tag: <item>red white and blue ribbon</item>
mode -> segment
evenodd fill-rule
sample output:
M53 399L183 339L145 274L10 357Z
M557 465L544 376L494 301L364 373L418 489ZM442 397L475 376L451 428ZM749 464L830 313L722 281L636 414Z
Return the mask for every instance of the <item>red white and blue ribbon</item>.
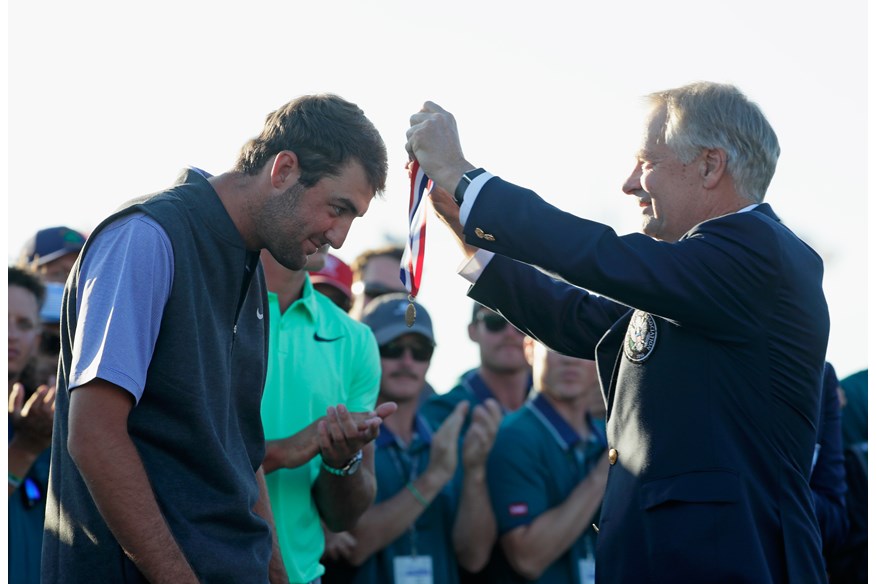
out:
M409 207L409 235L401 262L400 278L408 293L411 302L418 293L422 277L426 240L426 224L428 195L433 187L433 183L420 168L418 162L413 160L409 169L411 180Z

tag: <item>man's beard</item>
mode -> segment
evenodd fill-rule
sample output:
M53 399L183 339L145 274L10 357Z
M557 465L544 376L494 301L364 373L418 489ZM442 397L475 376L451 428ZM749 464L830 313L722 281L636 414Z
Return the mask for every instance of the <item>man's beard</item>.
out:
M288 269L299 271L304 268L307 258L302 249L300 241L307 223L304 218L299 216L299 208L306 187L297 182L280 196L265 204L261 211L259 218L259 227L265 231L264 239L267 243L267 248L278 262Z

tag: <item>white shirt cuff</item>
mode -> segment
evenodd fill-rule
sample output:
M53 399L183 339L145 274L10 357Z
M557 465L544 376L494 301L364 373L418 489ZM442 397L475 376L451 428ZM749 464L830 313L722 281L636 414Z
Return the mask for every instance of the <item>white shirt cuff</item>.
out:
M460 223L465 226L468 216L481 189L485 183L495 176L486 171L475 177L465 190L463 202L460 208Z
M495 255L493 252L481 249L478 249L472 257L465 260L461 263L458 269L458 274L473 284L475 284L484 270Z

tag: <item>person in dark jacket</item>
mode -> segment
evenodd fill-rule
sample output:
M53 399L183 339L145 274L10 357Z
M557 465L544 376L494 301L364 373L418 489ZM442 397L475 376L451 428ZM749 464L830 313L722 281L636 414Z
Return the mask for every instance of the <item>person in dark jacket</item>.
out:
M809 483L820 404L820 392L830 321L822 287L823 263L819 255L796 236L763 201L779 157L778 139L759 107L733 86L701 82L652 94L641 149L621 190L635 199L642 214L642 234L617 235L610 227L560 211L531 192L475 167L463 156L454 117L431 101L411 117L406 148L436 185L431 201L473 260L462 269L475 284L468 295L499 313L524 332L561 354L596 360L607 407L609 476L597 529L596 579L610 584L660 582L826 582L820 534Z

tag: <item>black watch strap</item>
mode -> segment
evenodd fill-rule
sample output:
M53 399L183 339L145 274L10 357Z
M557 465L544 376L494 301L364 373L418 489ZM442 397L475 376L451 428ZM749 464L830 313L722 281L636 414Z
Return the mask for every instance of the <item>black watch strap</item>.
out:
M454 198L458 205L461 206L464 198L465 192L470 184L476 177L485 172L484 168L476 168L463 174L455 190Z

